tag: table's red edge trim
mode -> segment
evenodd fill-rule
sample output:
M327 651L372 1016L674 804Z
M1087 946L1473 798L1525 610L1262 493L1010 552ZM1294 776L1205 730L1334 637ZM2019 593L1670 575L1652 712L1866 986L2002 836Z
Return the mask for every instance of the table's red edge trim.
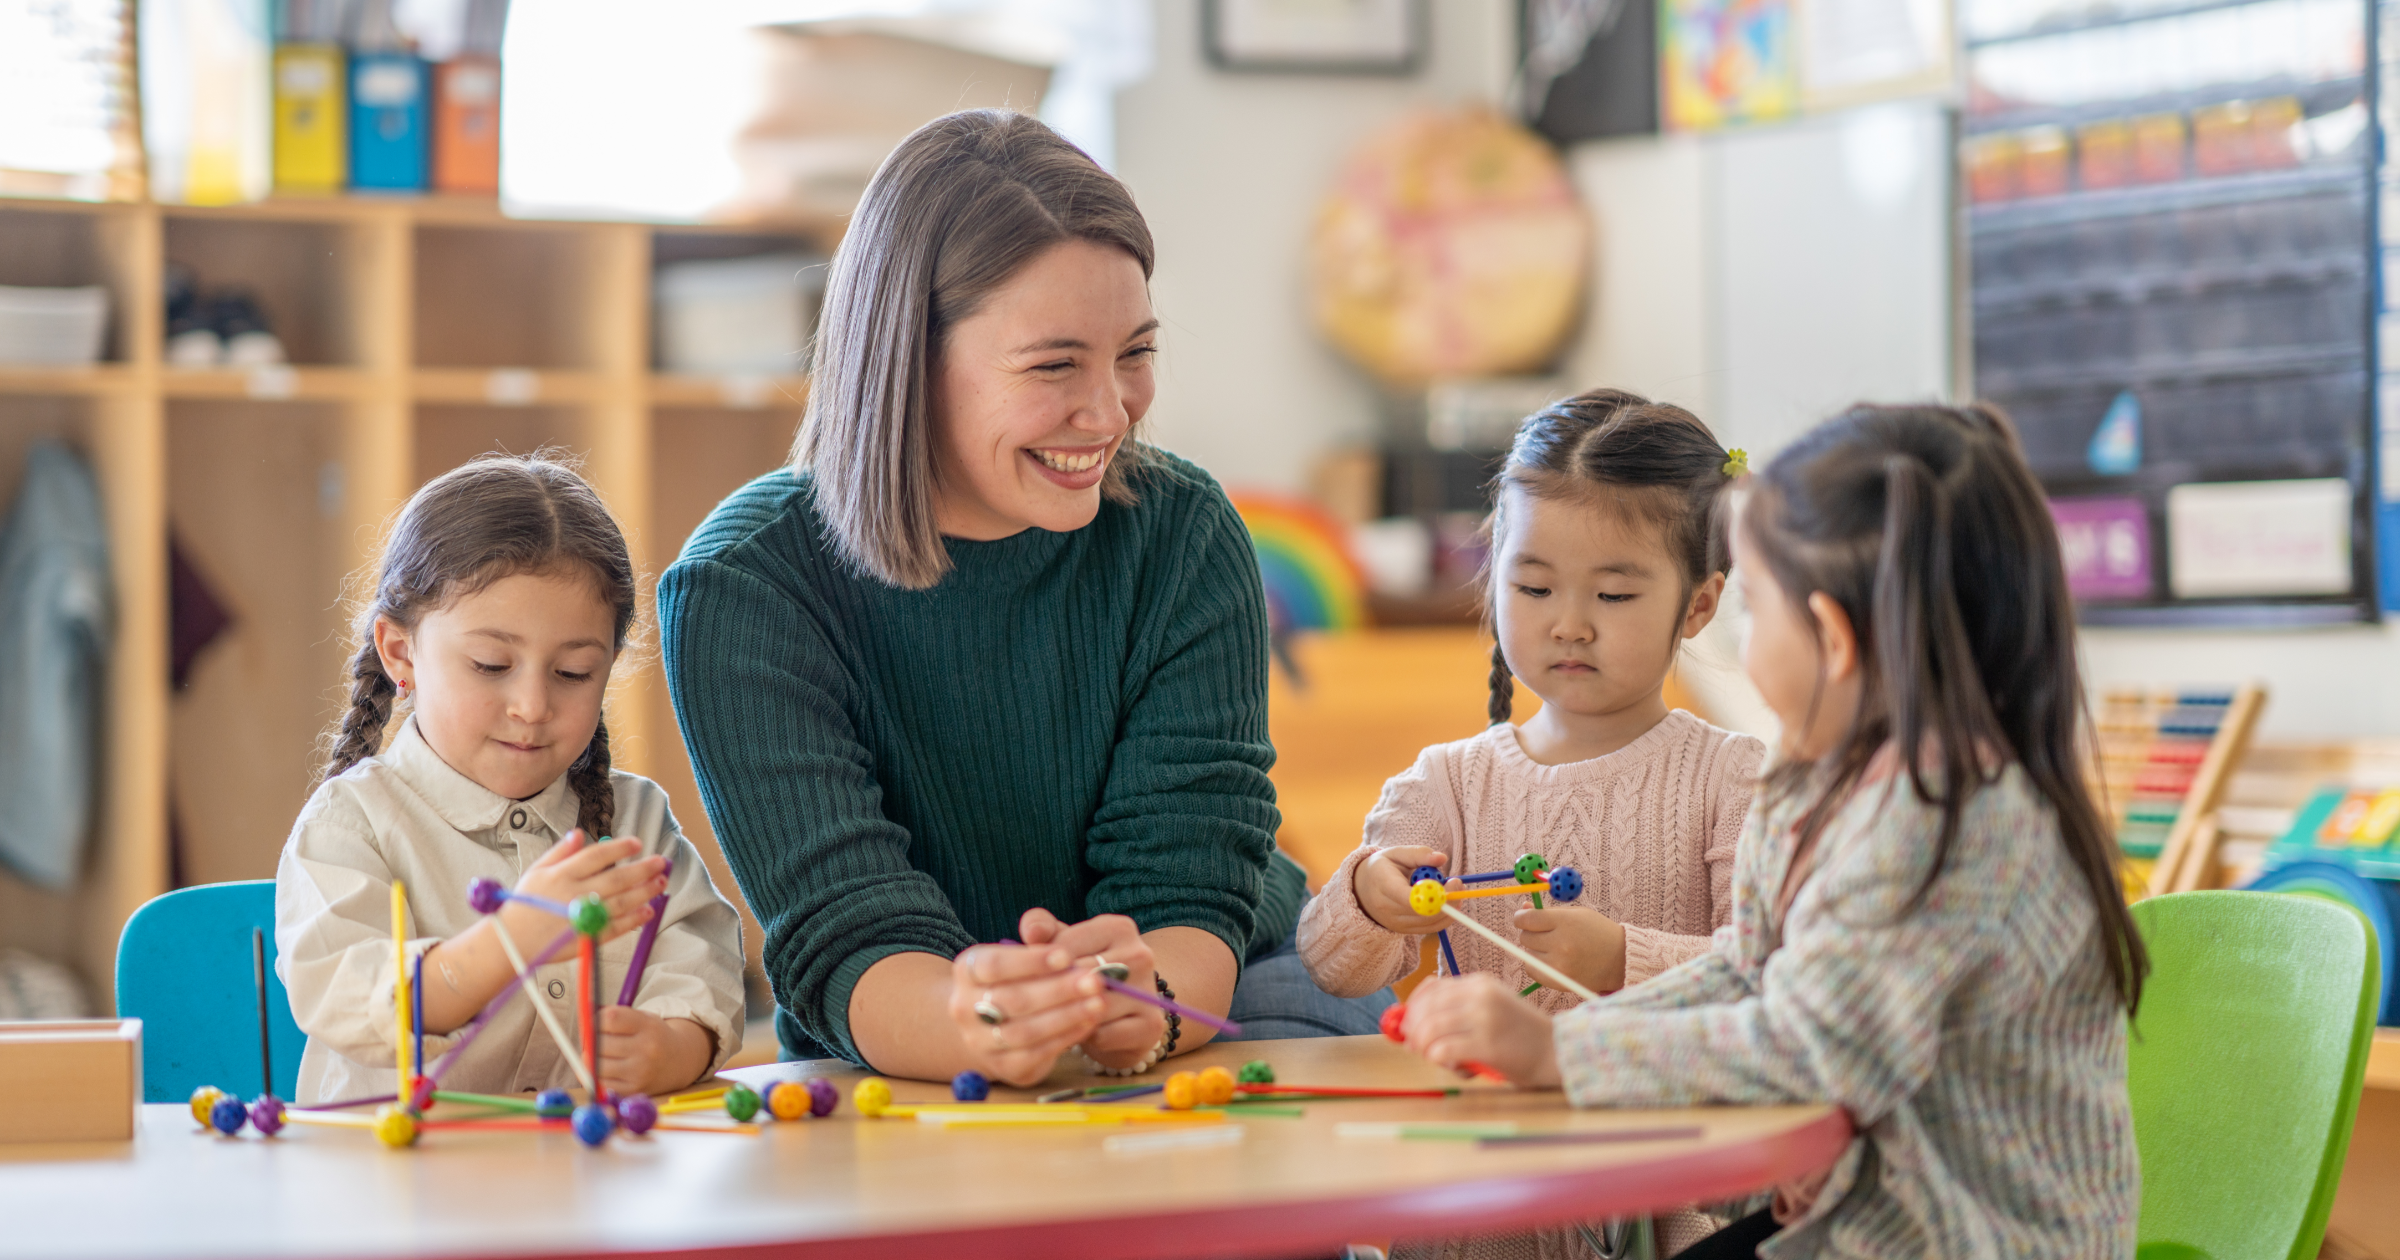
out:
M611 1260L675 1257L679 1260L766 1260L770 1257L851 1257L878 1260L946 1260L962 1254L1035 1260L1084 1260L1298 1253L1360 1239L1450 1236L1554 1226L1580 1220L1636 1216L1687 1205L1740 1197L1832 1164L1854 1136L1850 1117L1838 1106L1816 1120L1767 1138L1638 1164L1599 1166L1530 1177L1512 1176L1422 1190L1376 1192L1301 1204L1251 1204L1113 1217L683 1249L603 1253ZM1556 1209L1561 1198L1577 1204L1571 1213Z

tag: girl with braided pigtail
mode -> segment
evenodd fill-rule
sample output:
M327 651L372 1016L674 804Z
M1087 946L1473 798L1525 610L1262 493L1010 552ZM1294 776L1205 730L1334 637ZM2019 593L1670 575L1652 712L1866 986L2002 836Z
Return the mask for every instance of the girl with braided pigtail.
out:
M346 667L348 703L330 731L320 780L286 844L277 873L278 966L307 1041L297 1095L304 1102L395 1092L391 887L405 885L409 966L422 980L425 1068L440 1062L463 1028L567 927L543 906L595 895L610 912L600 956L602 993L625 995L599 1019L600 1085L614 1094L667 1092L710 1074L739 1048L743 1014L739 920L680 831L657 784L613 769L602 698L636 626L636 577L622 534L593 489L567 464L542 456L481 458L427 484L397 517L355 620L359 646ZM497 1094L576 1085L576 1067L538 1023L530 1002L549 1002L568 1023L583 1009L571 956L533 969L526 998L505 1004L440 1077L444 1088ZM529 895L485 916L470 905L469 885L485 878ZM637 932L656 919L659 927L638 981L627 981Z
M1582 873L1588 891L1569 905L1478 899L1459 906L1598 993L1634 985L1708 949L1711 932L1730 921L1732 865L1764 745L1667 706L1661 692L1682 644L1712 621L1730 568L1721 500L1744 463L1688 411L1617 390L1596 390L1549 406L1523 423L1496 484L1485 611L1495 635L1485 733L1425 750L1412 768L1390 780L1365 825L1364 841L1305 908L1299 948L1317 984L1340 996L1366 992L1399 979L1415 967L1422 937L1445 924L1410 907L1409 889L1421 867L1456 875L1510 870L1525 853ZM1480 937L1451 932L1452 969L1489 974L1537 1011L1561 1012L1575 1002ZM1575 1230L1407 1246L1404 1253L1464 1258L1586 1255ZM1662 1256L1717 1227L1695 1210L1660 1219ZM1519 681L1543 703L1522 725L1510 723Z

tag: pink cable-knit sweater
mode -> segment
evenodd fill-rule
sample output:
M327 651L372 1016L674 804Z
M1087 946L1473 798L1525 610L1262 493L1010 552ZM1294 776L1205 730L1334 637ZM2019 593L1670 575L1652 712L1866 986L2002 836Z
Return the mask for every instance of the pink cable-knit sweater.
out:
M1765 748L1757 738L1717 728L1677 709L1626 747L1600 758L1558 766L1542 766L1525 753L1513 725L1499 723L1471 738L1426 749L1411 768L1388 781L1364 828L1364 840L1304 908L1298 930L1298 949L1315 983L1336 996L1363 996L1407 976L1419 963L1420 937L1391 932L1367 917L1351 884L1359 865L1380 848L1417 844L1446 853L1453 874L1502 870L1530 851L1583 874L1587 890L1571 905L1596 910L1625 925L1628 987L1708 950L1711 932L1730 921L1733 859ZM1493 972L1515 988L1535 979L1521 964L1474 933L1458 930L1448 933L1462 969ZM1521 898L1497 897L1459 902L1461 909L1508 938ZM1546 986L1534 998L1553 1013L1576 1005L1572 995Z
M1529 851L1584 874L1587 890L1571 905L1598 910L1625 926L1627 987L1710 950L1712 932L1731 921L1734 858L1766 747L1756 738L1720 729L1677 709L1633 742L1605 757L1559 766L1542 766L1524 752L1515 726L1502 722L1471 738L1426 749L1410 769L1391 779L1365 823L1363 840L1302 910L1297 945L1312 978L1328 992L1348 998L1367 994L1406 976L1418 965L1421 937L1392 932L1366 916L1351 884L1359 865L1380 848L1417 844L1448 854L1450 873L1501 871ZM1403 1242L1394 1260L1587 1260L1592 1253L1576 1229L1557 1229L1521 1234ZM1533 978L1520 963L1462 928L1448 933L1462 969L1493 972L1518 989ZM1720 1222L1686 1208L1657 1216L1657 1255L1671 1255L1711 1232ZM1494 896L1457 903L1461 910L1513 940L1511 917L1524 899ZM1530 999L1555 1014L1578 1004L1571 994L1546 986Z

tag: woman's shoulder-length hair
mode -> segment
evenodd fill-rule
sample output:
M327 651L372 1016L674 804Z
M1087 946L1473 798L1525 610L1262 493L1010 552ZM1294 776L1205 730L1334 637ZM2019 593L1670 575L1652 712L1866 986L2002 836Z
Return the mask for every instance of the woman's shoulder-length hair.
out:
M1031 115L986 108L950 114L916 130L886 158L869 184L831 264L815 347L812 385L793 455L795 465L811 470L816 505L841 559L862 572L905 590L933 587L951 566L935 520L931 382L945 334L1035 257L1060 241L1082 239L1123 249L1150 277L1154 263L1153 239L1128 190L1081 151ZM1129 437L1101 485L1108 500L1129 505L1140 448Z

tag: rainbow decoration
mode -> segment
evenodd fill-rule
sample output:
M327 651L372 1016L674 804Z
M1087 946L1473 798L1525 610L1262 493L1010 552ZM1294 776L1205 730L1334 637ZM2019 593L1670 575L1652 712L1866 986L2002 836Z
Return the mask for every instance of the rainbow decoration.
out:
M1350 552L1345 528L1313 503L1295 498L1248 492L1229 496L1250 533L1268 598L1271 625L1278 636L1300 629L1340 631L1362 627L1367 623L1364 573Z

